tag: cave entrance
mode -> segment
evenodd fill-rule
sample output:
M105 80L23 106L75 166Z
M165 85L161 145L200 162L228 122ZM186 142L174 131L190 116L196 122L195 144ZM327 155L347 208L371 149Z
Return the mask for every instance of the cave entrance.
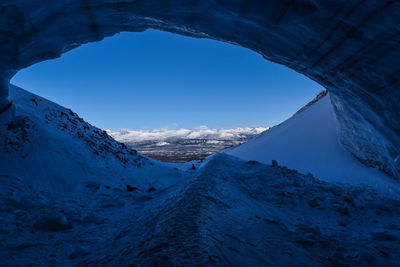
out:
M96 43L91 43L64 54L61 58L37 64L21 71L13 78L12 83L73 110L90 123L109 132L114 138L143 153L158 160L178 162L201 159L222 149L245 142L257 134L287 119L323 89L320 85L304 76L284 66L267 61L253 51L230 44L207 39L198 39L155 30L149 30L143 33L123 33Z

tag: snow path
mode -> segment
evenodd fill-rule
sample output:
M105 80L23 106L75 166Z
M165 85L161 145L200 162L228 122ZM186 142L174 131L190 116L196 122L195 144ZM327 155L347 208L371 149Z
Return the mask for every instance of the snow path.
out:
M400 227L398 219L400 212L400 200L374 192L371 188L346 186L322 182L284 167L264 165L256 162L244 162L223 153L215 156L201 169L193 173L183 182L164 189L151 192L130 192L117 187L108 188L101 184L87 184L79 196L55 198L34 190L24 189L24 185L11 177L0 177L0 189L9 188L9 193L0 195L0 227L2 234L0 241L0 256L7 260L5 264L74 265L108 265L117 266L130 264L155 266L190 265L291 266L351 266L381 264L395 264L400 254ZM63 230L51 231L32 227L32 223L48 212L63 213L71 225ZM22 189L24 193L14 194Z

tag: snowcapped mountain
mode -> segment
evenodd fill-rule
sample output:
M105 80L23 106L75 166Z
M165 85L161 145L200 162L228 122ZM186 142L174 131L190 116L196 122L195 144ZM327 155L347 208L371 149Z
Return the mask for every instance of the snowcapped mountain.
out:
M269 129L269 127L249 127L229 129L211 129L206 126L201 126L194 129L187 129L183 128L177 129L171 129L165 128L152 130L148 131L144 130L136 130L122 129L119 131L106 130L112 137L121 142L128 143L132 143L146 141L157 141L161 142L171 138L182 139L195 139L218 140L239 140L254 136Z
M118 132L107 130L107 133L117 140L138 151L150 157L161 161L174 162L185 162L195 160L202 160L207 157L228 147L235 146L246 142L256 135L269 129L268 127L252 127L229 129L211 129L203 126L193 129L160 129L149 131L140 130L138 131L123 129Z

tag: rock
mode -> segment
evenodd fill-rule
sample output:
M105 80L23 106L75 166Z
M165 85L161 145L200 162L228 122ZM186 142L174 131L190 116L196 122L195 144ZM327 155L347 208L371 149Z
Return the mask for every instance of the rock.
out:
M84 183L85 187L94 191L98 191L100 188L100 184L98 182L90 181L88 182L86 182Z
M43 230L53 232L61 231L69 229L73 228L72 227L72 226L67 220L67 219L64 214L57 212L46 212L48 213L39 216L39 217L34 224L33 227L38 230Z
M76 259L89 254L89 252L85 249L79 246L80 247L76 247L69 256L70 259Z
M337 212L347 216L350 216L350 210L346 207L337 207L336 210Z
M320 200L321 199L317 197L315 198L314 198L309 201L308 200L308 205L312 207L317 207L321 204L319 204Z
M151 187L146 191L150 193L151 192L153 192L157 190L153 187Z
M376 232L371 234L374 240L379 241L394 242L398 240L398 237L390 233L384 232Z
M126 189L128 192L132 192L137 190L139 188L135 187L134 187L130 185L126 185Z
M101 224L103 220L100 217L93 213L89 213L88 215L83 218L83 223L86 224L91 224L89 223L97 224Z

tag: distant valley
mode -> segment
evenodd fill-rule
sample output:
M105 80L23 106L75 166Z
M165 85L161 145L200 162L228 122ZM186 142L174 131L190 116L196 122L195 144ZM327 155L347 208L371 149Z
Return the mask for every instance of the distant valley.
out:
M178 129L174 130L168 129L161 129L149 131L143 131L128 130L124 129L116 132L108 130L107 132L118 141L124 143L129 147L138 151L145 155L157 160L167 162L174 162L178 163L196 160L202 160L208 156L229 147L239 145L248 141L255 136L269 129L268 127L252 127L229 129L211 129L203 126L192 130L186 129Z

